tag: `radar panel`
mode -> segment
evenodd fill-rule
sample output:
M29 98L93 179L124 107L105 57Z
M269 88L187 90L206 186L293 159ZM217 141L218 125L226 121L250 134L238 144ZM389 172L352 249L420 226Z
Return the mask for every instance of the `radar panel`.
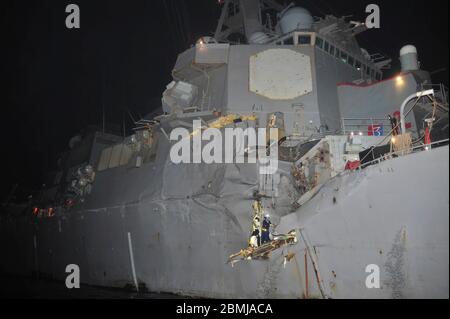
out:
M249 70L249 90L252 92L273 100L290 100L312 92L312 82L310 57L290 49L268 49L250 57Z

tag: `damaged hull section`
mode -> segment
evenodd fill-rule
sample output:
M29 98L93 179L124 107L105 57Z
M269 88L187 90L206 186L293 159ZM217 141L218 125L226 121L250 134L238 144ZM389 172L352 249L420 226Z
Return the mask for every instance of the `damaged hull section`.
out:
M228 256L246 246L250 227L249 208L252 201L245 196L253 189L251 177L237 179L232 165L203 172L203 181L216 174L223 174L223 183L215 185L211 178L210 191L182 196L165 193L172 185L163 185L161 197L144 197L135 202L102 209L86 209L50 219L34 220L25 218L21 221L5 219L1 220L0 245L8 258L1 260L2 271L23 275L37 274L64 281L66 264L80 265L81 283L112 287L125 287L133 283L135 274L138 284L153 292L168 292L200 297L252 298L448 298L448 178L448 150L448 146L430 151L417 153L383 162L364 169L341 174L327 182L313 198L296 210L281 217L276 231L285 232L296 228L298 235L298 243L272 252L269 259L244 261L232 267L227 262ZM368 265L377 265L380 271L380 288L367 288L366 281L370 273L366 271ZM198 167L198 174L202 174L202 168Z

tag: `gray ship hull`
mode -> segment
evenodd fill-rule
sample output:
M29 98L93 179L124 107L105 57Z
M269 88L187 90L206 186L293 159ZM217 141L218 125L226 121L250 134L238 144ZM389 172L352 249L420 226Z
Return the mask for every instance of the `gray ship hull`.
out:
M76 264L80 266L82 284L112 287L122 287L137 282L153 292L167 292L200 297L247 298L448 298L449 226L449 150L446 146L425 152L416 153L382 162L364 169L341 174L328 181L313 198L294 212L285 214L279 219L277 231L281 233L297 228L299 240L297 244L273 252L268 260L243 261L233 266L226 263L228 256L247 246L251 217L249 208L252 202L245 194L250 193L257 182L251 165L239 168L235 164L222 167L211 165L189 165L191 171L182 176L170 163L160 172L154 172L162 181L159 187L140 194L138 199L110 207L96 208L88 201L85 208L52 218L39 220L28 218L1 219L0 243L3 254L0 264L4 272L27 275L34 272L64 281L67 275L64 270L68 264ZM380 270L380 288L367 289L366 283L368 264L378 265ZM191 183L191 194L175 194L186 185L172 185L177 179L180 184ZM211 181L205 186L196 187L194 180ZM110 198L121 198L111 190ZM123 187L118 193L125 194L128 187ZM289 262L283 257L292 252ZM170 174L179 175L175 180ZM191 178L189 173L200 177Z

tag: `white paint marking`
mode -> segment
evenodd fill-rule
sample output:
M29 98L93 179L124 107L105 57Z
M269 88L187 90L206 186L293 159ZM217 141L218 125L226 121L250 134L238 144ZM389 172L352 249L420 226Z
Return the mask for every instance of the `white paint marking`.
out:
M133 250L131 236L130 232L128 232L128 242L129 250L130 260L132 271L133 280L136 288L136 291L139 292L139 289L136 274L134 260Z

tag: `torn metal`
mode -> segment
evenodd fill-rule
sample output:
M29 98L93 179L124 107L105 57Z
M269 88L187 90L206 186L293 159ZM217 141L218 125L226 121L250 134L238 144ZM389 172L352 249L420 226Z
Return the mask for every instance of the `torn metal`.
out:
M296 230L292 230L285 234L280 234L274 235L273 240L258 247L252 247L250 246L244 249L242 249L237 253L230 255L227 263L231 264L232 266L237 262L244 260L264 259L269 257L270 253L283 247L287 246L294 245L298 242L297 237Z

